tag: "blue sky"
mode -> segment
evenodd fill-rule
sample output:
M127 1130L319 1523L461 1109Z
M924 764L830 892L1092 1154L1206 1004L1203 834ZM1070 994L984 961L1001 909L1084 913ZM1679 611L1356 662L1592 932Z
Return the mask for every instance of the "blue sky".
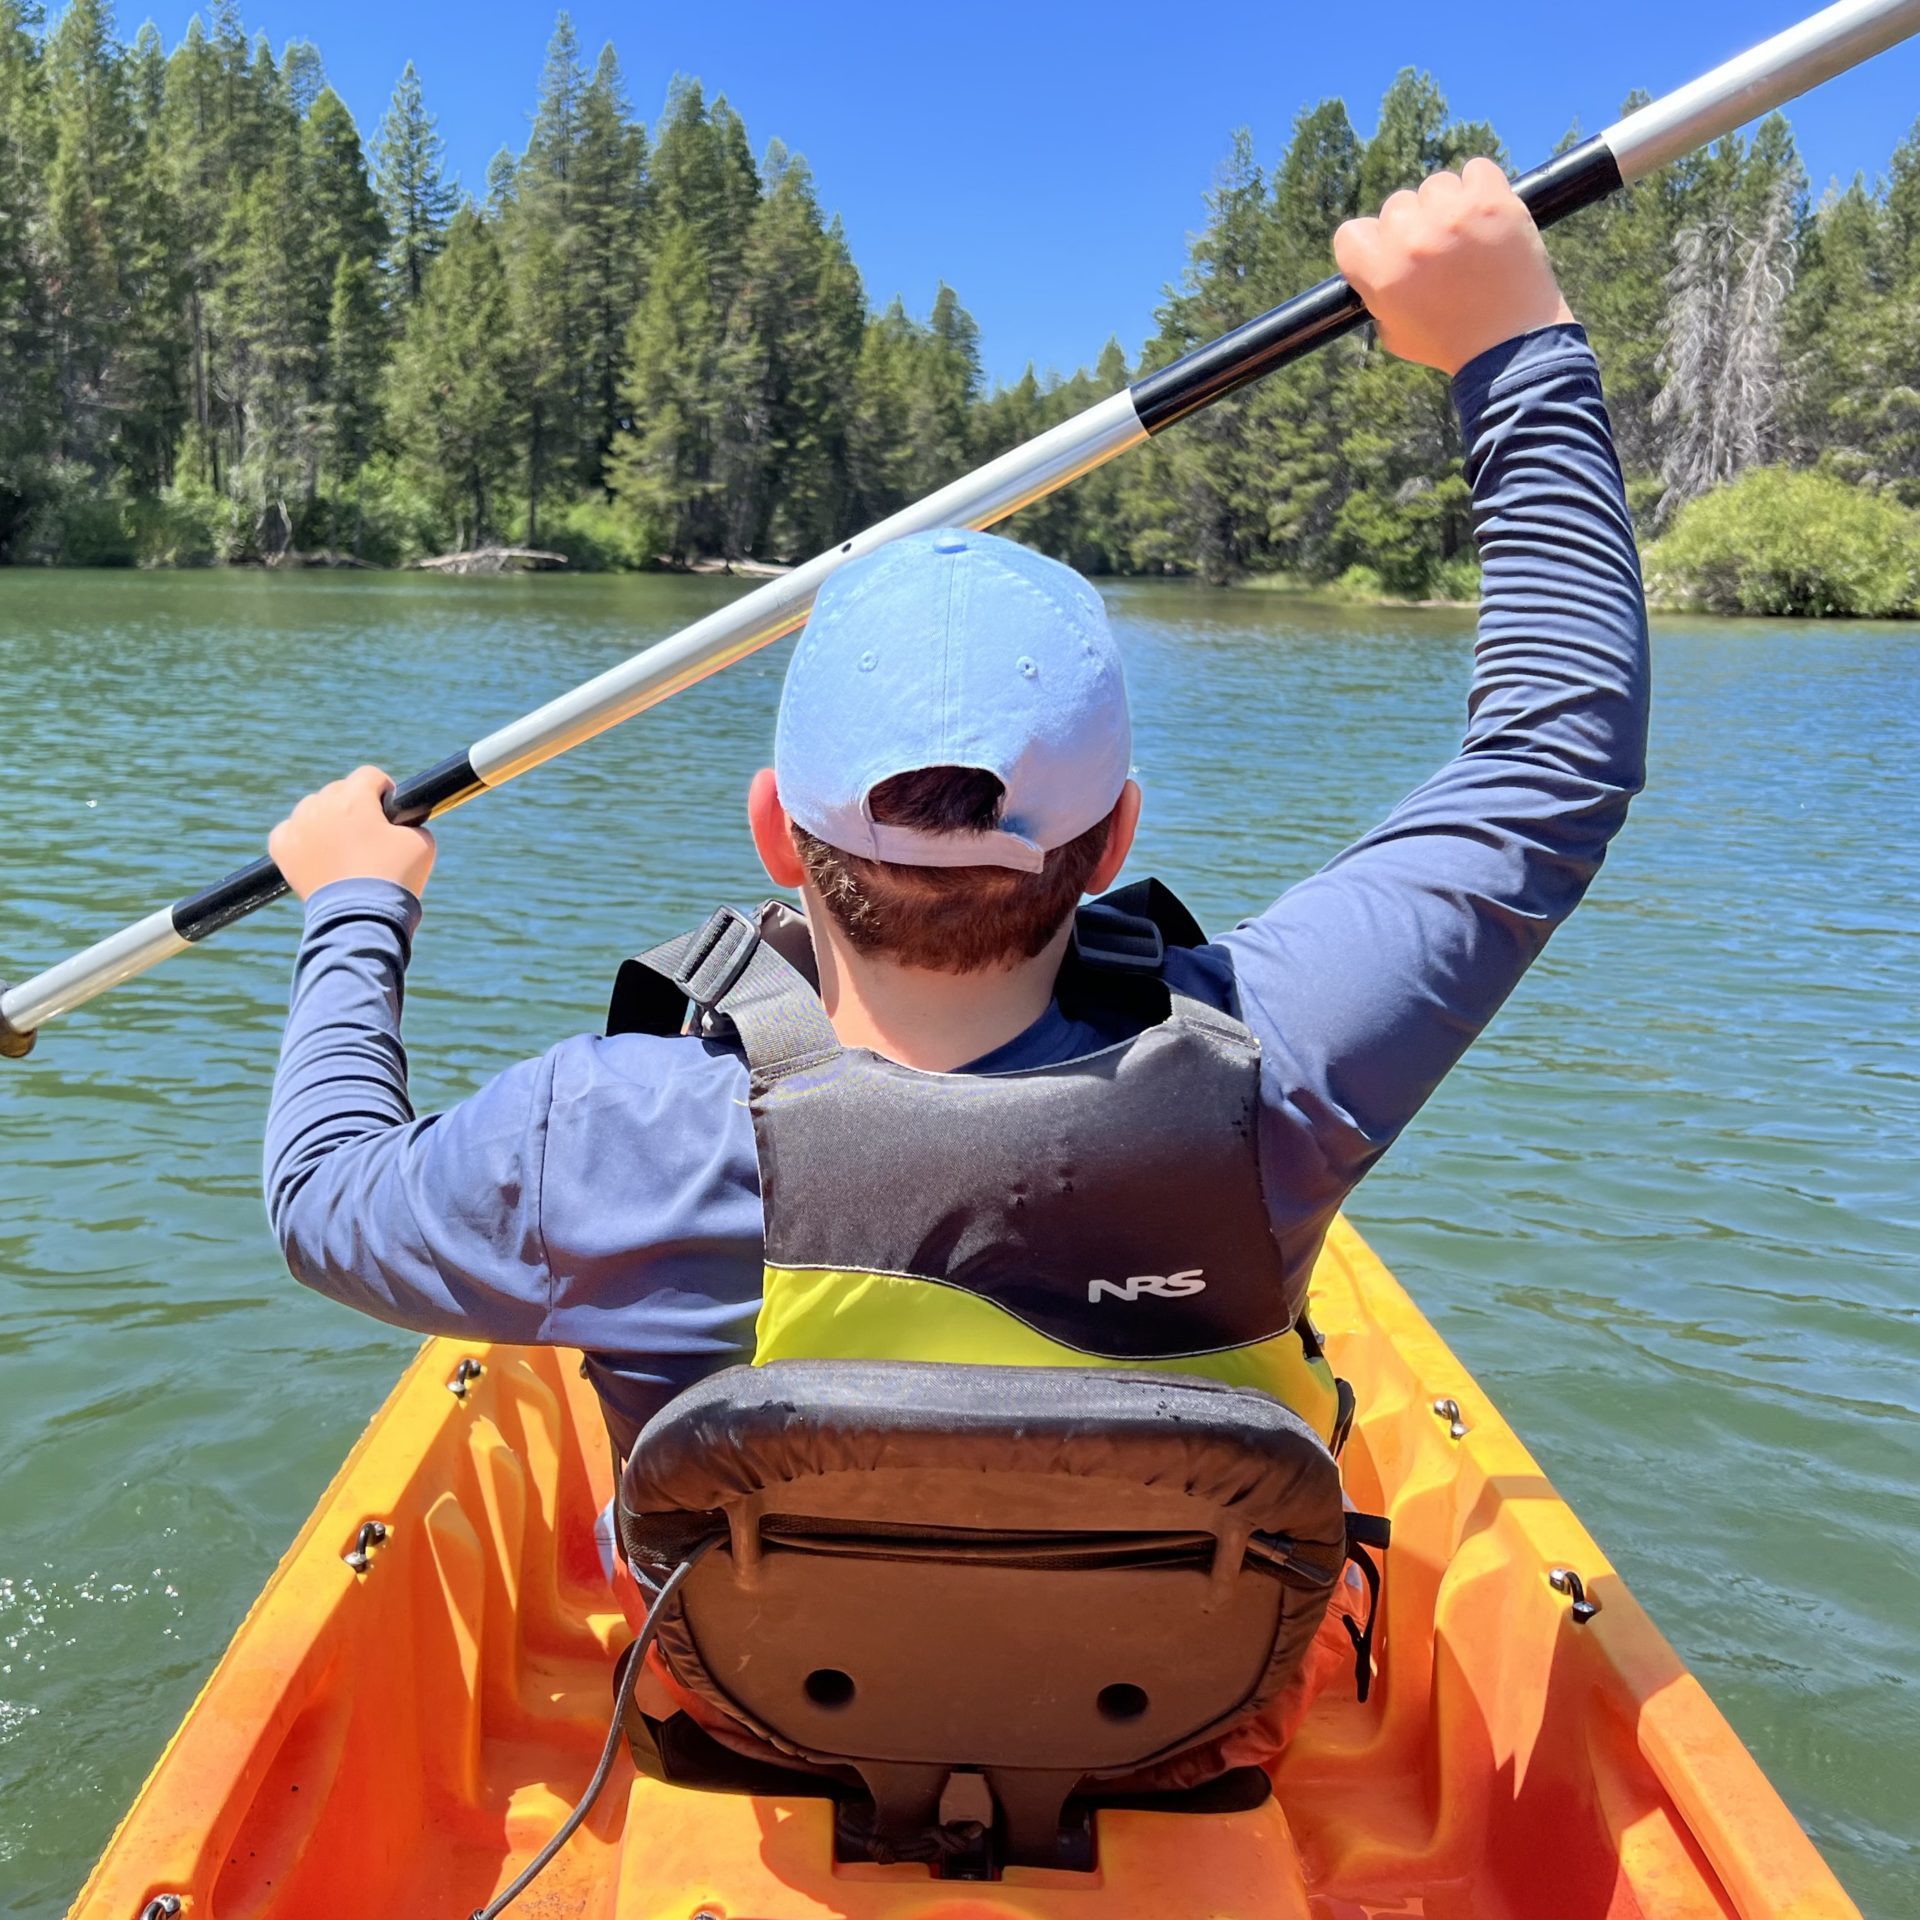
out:
M757 150L776 135L810 160L826 207L841 213L873 299L901 292L922 313L945 276L980 322L988 374L1012 380L1029 360L1070 371L1116 332L1131 354L1149 331L1161 285L1175 277L1233 127L1249 125L1264 163L1278 157L1300 105L1339 93L1367 131L1380 94L1403 64L1429 68L1460 116L1493 120L1520 166L1542 157L1572 120L1597 130L1635 84L1660 92L1812 10L1818 0L1615 0L1599 9L1517 0L1312 5L1226 0L1202 8L1119 0L980 0L966 8L882 4L815 6L738 0L646 6L582 0L570 9L589 59L611 38L641 118L651 124L673 73L694 74L741 109ZM488 159L503 144L523 145L554 8L473 0L249 0L248 27L317 41L335 86L369 134L405 59L413 58L463 184L480 192ZM1814 182L1880 168L1920 111L1920 43L1832 83L1789 110ZM172 0L153 13L170 46L194 10ZM136 0L121 0L128 35L144 16Z

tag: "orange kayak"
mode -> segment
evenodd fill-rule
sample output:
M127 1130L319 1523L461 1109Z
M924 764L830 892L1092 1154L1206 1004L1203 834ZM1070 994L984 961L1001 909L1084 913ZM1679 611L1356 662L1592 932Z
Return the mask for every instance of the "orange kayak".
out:
M1314 1305L1336 1367L1359 1388L1360 1420L1342 1461L1354 1502L1393 1518L1376 1686L1365 1706L1337 1690L1317 1700L1260 1808L1209 1814L1102 1810L1095 1872L1013 1868L987 1886L933 1880L925 1866L835 1865L827 1801L707 1794L636 1777L624 1758L592 1818L512 1912L619 1920L1493 1920L1707 1920L1854 1916L1858 1912L1735 1735L1503 1420L1358 1235L1342 1222L1315 1276ZM70 1912L90 1920L179 1912L195 1920L282 1920L349 1913L462 1920L512 1879L560 1822L589 1777L606 1728L613 1661L630 1634L595 1548L594 1520L611 1494L611 1464L595 1399L569 1354L430 1341L342 1466L148 1779ZM1597 1613L1577 1619L1571 1571Z

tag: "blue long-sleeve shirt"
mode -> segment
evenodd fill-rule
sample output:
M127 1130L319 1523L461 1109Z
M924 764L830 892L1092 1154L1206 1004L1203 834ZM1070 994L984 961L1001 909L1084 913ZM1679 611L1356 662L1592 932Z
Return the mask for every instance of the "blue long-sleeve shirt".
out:
M1648 695L1646 623L1636 552L1593 356L1579 327L1558 325L1484 353L1455 378L1484 582L1465 739L1459 754L1323 870L1211 945L1169 955L1171 984L1240 1014L1262 1042L1259 1152L1273 1226L1291 1272L1312 1263L1337 1208L1424 1103L1586 891L1643 778ZM666 1398L708 1372L751 1356L763 1273L762 1216L744 1062L733 1051L690 1038L576 1036L521 1064L438 1116L413 1115L400 1032L402 985L420 904L396 885L351 879L310 898L267 1130L264 1183L274 1227L295 1277L337 1300L413 1330L583 1348L622 1445ZM1030 1028L965 1071L1028 1069L1088 1053L1105 1038L1053 1006Z

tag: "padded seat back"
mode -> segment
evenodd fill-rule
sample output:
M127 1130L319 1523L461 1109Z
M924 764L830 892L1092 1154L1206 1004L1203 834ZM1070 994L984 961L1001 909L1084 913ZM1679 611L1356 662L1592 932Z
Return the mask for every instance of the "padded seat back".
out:
M622 1476L619 1525L629 1559L655 1584L703 1540L715 1540L662 1618L659 1643L672 1675L732 1731L734 1749L866 1784L878 1827L902 1844L931 1823L955 1770L984 1773L1004 1829L1006 1859L1058 1865L1063 1802L1137 1787L1172 1758L1216 1739L1272 1699L1302 1660L1345 1559L1339 1471L1317 1434L1286 1408L1260 1392L1195 1378L1119 1371L906 1363L791 1361L726 1371L678 1396L642 1433Z

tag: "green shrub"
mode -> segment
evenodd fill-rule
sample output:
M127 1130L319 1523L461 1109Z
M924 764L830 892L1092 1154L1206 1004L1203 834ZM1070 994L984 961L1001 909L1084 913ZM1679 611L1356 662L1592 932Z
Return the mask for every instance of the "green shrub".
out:
M113 483L100 481L89 469L61 462L47 469L44 489L31 508L20 556L30 563L80 567L126 566L136 558L127 522L126 503Z
M1386 584L1379 572L1370 566L1356 564L1349 566L1328 588L1330 598L1365 603L1374 602L1387 597Z
M1912 614L1920 597L1920 516L1881 496L1860 491L1828 474L1763 467L1683 507L1670 530L1644 557L1650 592L1657 599L1719 613L1881 617Z
M584 571L634 570L649 565L650 557L642 548L633 516L601 497L589 496L548 515L542 523L537 546L565 554L571 566Z
M1440 563L1434 571L1431 582L1431 597L1454 602L1473 603L1479 601L1481 572L1477 557L1471 552L1462 552Z
M1351 564L1377 575L1389 595L1416 600L1430 595L1444 554L1465 536L1470 519L1470 490L1455 461L1436 478L1414 477L1390 493L1365 486L1348 495L1335 518L1333 534L1335 550Z
M172 567L213 565L230 561L245 549L245 530L242 516L235 503L200 482L182 482L156 496L136 500L128 511L136 558L142 566Z
M451 530L440 523L433 501L401 466L387 455L380 455L370 462L352 485L351 508L340 509L343 520L350 511L354 522L342 544L374 565L399 566L410 560L444 552L451 546Z

